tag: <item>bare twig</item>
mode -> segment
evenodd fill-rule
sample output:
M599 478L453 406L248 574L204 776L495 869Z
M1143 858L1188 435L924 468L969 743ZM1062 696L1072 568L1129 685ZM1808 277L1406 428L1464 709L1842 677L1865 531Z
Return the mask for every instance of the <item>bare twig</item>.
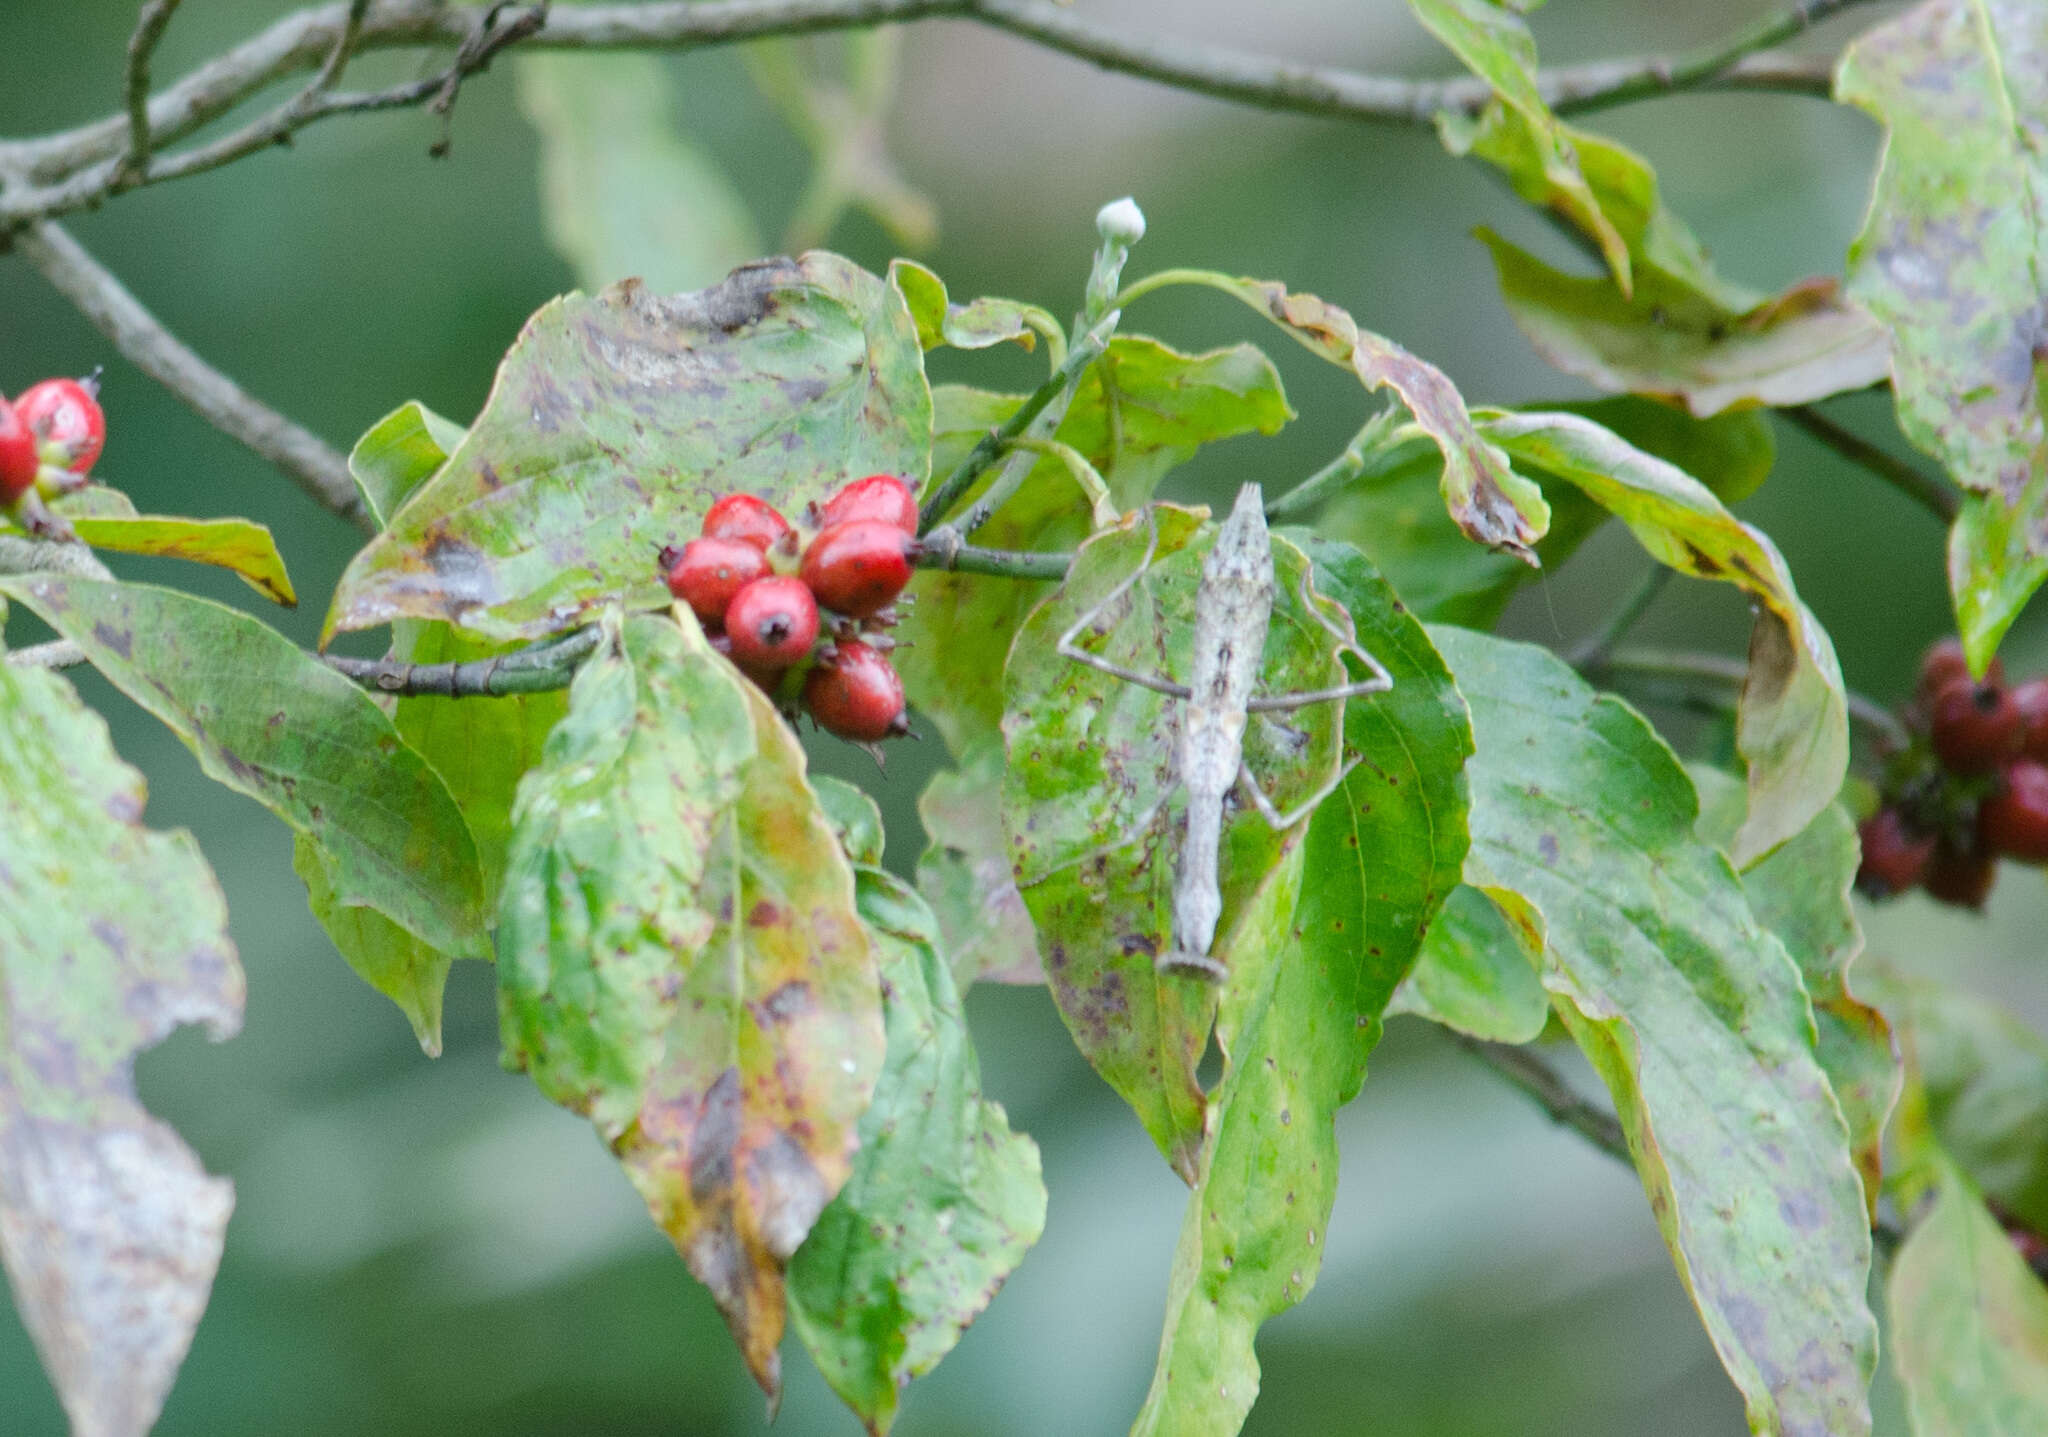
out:
M548 13L523 43L549 49L687 49L759 38L950 17L995 28L1108 69L1214 97L1279 111L1378 122L1426 125L1444 110L1472 110L1490 93L1475 77L1420 81L1307 65L1216 46L1120 33L1045 0L655 0L651 3L562 6ZM132 116L117 116L59 134L0 144L0 175L20 178L0 200L0 231L95 204L120 188L192 175L273 143L326 116L438 101L450 75L471 73L459 62L449 73L420 84L363 94L294 98L238 131L238 141L123 176L121 157L129 145ZM159 147L189 135L287 74L332 63L348 30L350 7L335 4L286 15L261 34L182 78L140 110ZM1749 53L1771 31L1755 29L1701 57L1630 59L1547 72L1538 84L1564 113L1687 89L1753 88L1826 96L1831 68L1828 59ZM487 7L428 0L381 0L360 21L354 50L470 45L490 30ZM1864 0L1812 0L1806 11L1815 15Z
M1961 503L1956 491L1911 463L1875 445L1821 413L1815 405L1801 405L1778 411L1791 423L1838 454L1878 476L1929 511L1944 524L1954 523Z
M116 166L116 177L123 180L146 173L152 141L149 107L151 58L181 0L148 0L142 7L128 45L124 92L128 129L128 148Z
M1446 1028L1450 1039L1499 1073L1539 1105L1552 1120L1576 1132L1600 1150L1631 1166L1633 1162L1621 1124L1612 1112L1583 1098L1532 1048L1482 1041Z
M317 503L369 530L374 526L349 475L344 457L306 429L254 399L177 339L71 236L54 222L37 222L15 238L15 247L132 362L181 398L207 422L240 441L292 477Z

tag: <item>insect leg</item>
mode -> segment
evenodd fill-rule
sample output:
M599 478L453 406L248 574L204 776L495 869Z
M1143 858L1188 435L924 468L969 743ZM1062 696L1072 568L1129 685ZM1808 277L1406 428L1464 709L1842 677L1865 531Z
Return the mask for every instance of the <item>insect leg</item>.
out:
M1186 699L1190 691L1185 687L1161 676L1146 674L1120 666L1078 647L1075 640L1103 612L1129 591L1146 571L1157 551L1157 518L1148 510L1148 544L1139 565L1107 593L1101 600L1082 615L1060 636L1056 646L1062 656L1139 686L1177 698Z
M1392 687L1391 677L1377 659L1358 644L1348 625L1340 627L1314 601L1309 589L1309 572L1304 570L1299 589L1301 603L1314 619L1337 639L1340 653L1350 653L1372 670L1373 678L1315 690L1252 698L1247 705L1248 712L1269 712L1295 709L1319 703L1384 692Z
M1289 813L1280 813L1260 787L1247 766L1240 762L1237 783L1270 826L1277 830L1283 830L1293 826L1311 814L1348 776L1361 760L1353 758L1334 776Z

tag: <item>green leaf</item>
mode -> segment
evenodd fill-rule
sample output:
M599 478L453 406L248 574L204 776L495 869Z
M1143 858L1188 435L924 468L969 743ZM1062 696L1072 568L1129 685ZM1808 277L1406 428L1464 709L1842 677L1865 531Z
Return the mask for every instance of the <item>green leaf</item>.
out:
M1149 500L1160 478L1208 444L1250 433L1273 434L1292 416L1277 372L1264 354L1249 343L1191 355L1144 336L1117 335L1099 362L1085 372L1056 435L1108 481L1116 509L1128 510ZM937 725L955 757L995 737L1001 718L1001 675L1009 647L1026 614L1052 589L1050 585L923 569L908 590L916 601L898 633L911 644L895 656L911 702ZM1057 458L1041 458L1018 494L975 534L976 543L995 548L1069 550L1095 527L1091 501ZM936 420L933 472L947 473L990 426L1007 419L1024 397L941 385L934 393Z
M558 692L458 699L410 695L390 706L396 729L445 781L475 842L485 895L495 896L502 878L518 779L538 761L545 735L566 709L566 694ZM308 884L315 913L351 966L401 1003L430 1055L438 1053L442 993L449 964L456 957L483 955L440 950L373 911L336 906L309 861L308 847L302 840L295 855L297 869ZM351 470L374 513L386 513L438 470L466 432L414 402L374 426L351 454ZM408 620L394 624L389 658L402 663L425 664L471 661L504 652L506 647L465 636L446 624Z
M889 875L864 868L857 873L857 898L876 950L883 985L888 1051L872 1104L861 1118L853 1173L791 1261L789 1294L795 1327L831 1385L875 1435L888 1432L907 1382L934 1367L987 1305L1044 1229L1046 1198L1035 1143L1010 1131L1003 1108L981 1096L979 1069L954 981L940 952L936 921L915 894Z
M661 546L692 531L711 501L729 491L755 492L791 515L860 474L889 471L922 483L929 458L931 409L914 328L896 290L836 255L816 253L744 267L712 290L664 299L633 285L555 301L535 315L507 356L482 415L439 473L414 493L343 574L328 620L328 634L408 617L445 620L490 638L535 637L574 626L610 602L656 607L668 601L654 557Z
M541 207L549 244L569 263L580 286L589 292L634 276L658 294L707 286L764 249L742 196L713 160L686 138L674 120L672 68L659 57L638 54L554 55L527 53L514 62L521 108L539 135Z
M1868 1201L1874 1209L1883 1170L1881 1138L1901 1087L1901 1068L1891 1027L1881 1012L1849 992L1847 971L1864 947L1851 896L1862 853L1855 823L1839 802L1826 807L1807 828L1743 875L1743 885L1755 915L1780 938L1798 967L1813 1006L1818 1039L1817 1055L1844 1114ZM1717 770L1696 764L1689 770L1702 803L1698 833L1709 843L1726 846L1738 829L1745 807L1741 782Z
M917 863L916 888L935 914L956 983L963 988L976 981L1032 985L1045 981L1032 922L1012 872L1000 809L987 798L1001 787L1004 758L1000 743L985 739L967 752L957 769L935 773L918 800L918 814L930 842Z
M2008 1211L2037 1231L2048 1230L2048 1042L1995 1004L1948 984L1909 978L1881 968L1867 975L1865 985L1891 1021L1925 1099L1926 1112L1941 1148Z
M1894 390L1901 429L1912 442L1937 458L1972 497L1951 539L1950 578L1964 644L1980 672L2024 602L2048 574L2048 434L2044 434L2043 383L2048 377L2048 349L2042 346L2042 275L2048 272L2048 165L2039 134L2048 121L2048 13L2030 0L1926 0L1853 40L1836 70L1835 98L1868 111L1887 131L1868 213L1849 254L1850 291L1890 330Z
M1309 822L1307 836L1273 872L1229 941L1230 976L1215 1030L1229 1067L1213 1098L1212 1132L1177 1249L1159 1362L1136 1432L1166 1434L1235 1433L1258 1393L1259 1369L1252 1345L1260 1324L1304 1298L1320 1267L1338 1172L1333 1115L1359 1092L1385 1007L1446 896L1455 888L1466 845L1464 762L1473 742L1463 702L1423 630L1355 550L1295 532L1315 562L1316 586L1350 613L1360 645L1379 659L1394 679L1390 691L1344 704L1344 748L1360 762Z
M140 516L131 518L82 518L71 521L79 538L92 547L117 552L176 558L227 568L267 598L287 607L296 607L296 596L272 535L265 526L242 518L196 519L161 516Z
M1538 976L1543 935L1526 933L1483 888L1461 883L1451 894L1424 941L1414 967L1388 1004L1387 1012L1411 1014L1483 1040L1517 1044L1532 1042L1542 1033L1549 1015L1549 1001Z
M368 510L381 529L417 487L436 472L466 436L467 431L415 400L405 403L372 426L354 445L348 460L351 475Z
M48 574L0 576L0 586L81 647L105 678L162 721L197 755L206 774L271 809L316 851L301 855L300 870L317 861L316 911L373 909L438 953L484 956L484 890L475 842L444 782L403 740L377 704L355 685L253 618L210 601L159 588ZM438 1010L438 980L426 973L394 974L382 962L359 973L404 1009L430 1050L436 1041L419 994L431 986Z
M1907 1238L1893 1263L1888 1295L1894 1338L1893 1362L1905 1390L1914 1430L1921 1437L2036 1433L2048 1429L2048 1293L1965 1178L1951 1163L1938 1159L1939 1188L1932 1208Z
M1035 348L1041 328L1057 334L1058 322L1039 307L1012 300L984 297L963 305L952 304L945 285L936 273L914 261L901 258L891 260L887 277L903 297L915 323L922 348L928 351L942 346L974 351L1011 342L1028 351Z
M873 798L855 785L828 775L813 775L810 780L822 810L849 862L857 866L877 867L882 861L886 838L881 811Z
M1797 405L1880 382L1888 370L1886 333L1865 313L1839 296L1834 279L1807 279L1770 298L1757 297L1738 307L1647 265L1639 270L1632 295L1606 277L1577 277L1552 268L1483 227L1478 234L1491 250L1504 302L1517 326L1545 361L1608 392L1652 395L1683 405L1700 418L1739 408Z
M1593 238L1623 291L1631 286L1631 258L1626 241L1606 214L1581 168L1574 133L1560 123L1542 97L1537 82L1537 50L1531 33L1515 13L1488 0L1409 0L1417 19L1495 92L1484 118L1477 120L1454 111L1441 111L1437 119L1447 148L1460 156L1479 144L1484 155L1499 162L1510 149L1518 162L1504 167L1524 200L1560 211L1576 227Z
M174 1130L150 1115L136 1098L135 1057L183 1023L202 1022L220 1040L240 1027L245 992L219 885L189 832L155 833L142 826L145 784L112 750L106 726L58 675L0 664L0 989L0 1251L17 1308L76 1433L143 1433L153 1424L204 1311L233 1203L232 1184L208 1174Z
M498 931L501 1023L506 1064L526 1070L547 1098L588 1117L725 1317L757 1382L777 1395L786 1265L852 1170L858 1120L871 1100L885 1044L874 958L856 912L852 871L805 775L802 748L762 695L711 649L682 609L682 623L646 616L615 624L572 683L569 713L548 738L544 761L521 783Z
M1546 651L1446 626L1430 630L1471 708L1477 749L1470 763L1472 851L1493 887L1518 896L1546 933L1542 977L1557 1012L1613 1094L1631 1152L1674 1260L1757 1432L1865 1433L1877 1330L1863 1298L1872 1250L1865 1206L1843 1119L1815 1055L1812 1011L1784 945L1757 921L1726 858L1696 837L1697 801L1683 768L1647 723L1618 699L1596 694Z
M1195 1074L1215 1011L1216 991L1207 982L1158 972L1154 961L1168 942L1184 807L1176 760L1180 702L1060 656L1056 639L1142 561L1149 527L1140 513L1086 543L1061 590L1032 614L1017 640L1005 677L1003 813L1014 873L1035 926L1052 994L1085 1057L1133 1107L1176 1171L1193 1182L1204 1130L1204 1099ZM1186 679L1199 571L1216 532L1188 510L1156 505L1157 553L1145 575L1079 640L1109 662ZM1304 798L1337 771L1339 733L1328 704L1249 725L1241 749L1251 771L1282 811ZM1299 606L1306 558L1284 538L1273 542L1278 592L1264 655L1262 688L1275 693L1320 688L1339 681L1331 637ZM1221 844L1219 952L1258 887L1291 845L1248 806L1225 819Z
M1705 487L1675 467L1636 449L1592 422L1571 415L1495 413L1483 419L1483 433L1522 464L1564 478L1622 520L1653 557L1683 573L1735 583L1761 603L1751 642L1749 673L1738 710L1737 743L1748 767L1749 812L1729 849L1738 866L1747 866L1800 831L1835 798L1846 770L1849 750L1846 699L1831 640L1797 596L1787 567L1767 535L1735 519Z
M1551 402L1521 407L1525 409L1574 413L1605 427L1638 449L1667 462L1702 482L1724 505L1732 505L1755 494L1769 476L1775 464L1775 435L1769 419L1758 410L1729 411L1701 419L1683 408L1628 394L1595 400Z
M1531 547L1548 528L1551 514L1538 487L1514 473L1506 458L1479 435L1459 393L1443 373L1386 338L1361 329L1347 312L1312 295L1291 293L1281 284L1203 271L1175 271L1176 282L1205 285L1231 295L1283 329L1313 353L1353 373L1368 390L1392 388L1443 454L1442 492L1445 504L1460 529L1474 541L1535 563Z

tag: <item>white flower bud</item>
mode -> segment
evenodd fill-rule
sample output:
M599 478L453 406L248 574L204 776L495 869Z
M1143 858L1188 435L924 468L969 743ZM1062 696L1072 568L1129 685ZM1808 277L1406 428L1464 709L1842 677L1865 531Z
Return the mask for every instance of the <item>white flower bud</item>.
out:
M1119 243L1126 246L1136 244L1145 234L1145 222L1143 214L1133 199L1126 196L1104 206L1097 214L1096 225L1099 234L1106 243Z

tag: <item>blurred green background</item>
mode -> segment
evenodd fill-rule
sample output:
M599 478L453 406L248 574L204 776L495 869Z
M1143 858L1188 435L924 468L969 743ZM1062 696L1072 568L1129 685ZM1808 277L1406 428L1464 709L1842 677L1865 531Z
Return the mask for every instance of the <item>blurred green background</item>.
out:
M224 1265L160 1433L753 1433L765 1416L714 1312L588 1129L497 1068L491 972L459 964L448 995L446 1055L424 1059L396 1010L347 971L307 912L284 827L208 781L170 735L83 670L79 687L111 716L117 747L151 779L150 822L194 830L225 885L250 989L245 1032L222 1046L183 1032L139 1063L142 1094L239 1192ZM1631 1173L1578 1145L1431 1032L1396 1020L1359 1101L1342 1116L1343 1180L1318 1290L1263 1334L1264 1393L1247 1431L1268 1434L1739 1434L1742 1412L1686 1302ZM968 25L939 22L908 33L889 141L904 175L937 203L941 236L923 255L961 297L998 292L1073 311L1102 201L1132 192L1151 222L1129 273L1180 263L1272 277L1321 294L1445 368L1475 404L1581 394L1539 362L1509 324L1472 226L1484 222L1564 263L1570 251L1479 170L1448 158L1430 133L1279 117L1117 78ZM449 158L428 159L435 122L417 113L340 120L222 172L126 196L72 228L169 326L249 388L340 446L407 397L467 420L526 314L573 282L540 225L535 143L505 59L462 91ZM1134 1122L1077 1057L1042 991L982 987L968 1001L991 1092L1042 1146L1051 1201L1046 1237L949 1360L912 1390L904 1435L1121 1432L1147 1386L1183 1193ZM1879 136L1863 117L1802 98L1720 95L1637 104L1593 122L1644 151L1727 273L1761 287L1839 268L1864 198ZM305 604L268 618L307 643L358 536L126 364L22 263L0 254L0 388L104 364L112 435L100 473L151 512L251 515L276 529ZM1858 689L1889 700L1905 690L1919 647L1948 626L1938 527L1911 503L1782 426L1776 473L1742 511L1776 537ZM1249 476L1278 488L1324 462L1368 411L1354 384L1213 296L1167 294L1127 321L1187 346L1250 336L1275 354L1302 417L1278 438L1219 445L1167 492L1208 499ZM1440 75L1452 66L1394 0L1266 5L1089 0L1092 18L1366 69ZM97 117L116 106L129 0L7 0L0 56L0 134L24 135ZM2039 1027L2048 1019L2039 950L2048 900L2034 874L2010 871L1982 920L1909 900L1868 916L1873 950L2002 996ZM771 238L797 207L808 158L728 50L669 58L681 122L720 161ZM1547 62L1686 46L1728 32L1769 5L1556 0L1536 18ZM1507 629L1552 644L1583 634L1647 562L1612 529L1514 602ZM1740 652L1748 615L1727 591L1681 581L1658 602L1640 636ZM155 66L169 78L285 11L283 3L217 0L180 12ZM60 1433L61 1418L23 1331L0 1310L0 1434ZM929 742L881 774L837 745L820 762L876 791L891 816L890 864L907 870L920 843L911 805L939 747ZM792 1342L780 1433L857 1431ZM258 608L236 581L192 568L128 560L117 569ZM1019 355L938 356L936 376L1017 384L1037 365ZM858 216L835 229L831 245L878 269L893 247ZM1829 409L1863 433L1897 446L1885 400L1864 395ZM2048 636L2029 620L2006 646L2016 672L2044 666ZM419 59L376 55L351 71L363 83L418 74ZM1881 1431L1902 1432L1894 1395L1880 1383Z

